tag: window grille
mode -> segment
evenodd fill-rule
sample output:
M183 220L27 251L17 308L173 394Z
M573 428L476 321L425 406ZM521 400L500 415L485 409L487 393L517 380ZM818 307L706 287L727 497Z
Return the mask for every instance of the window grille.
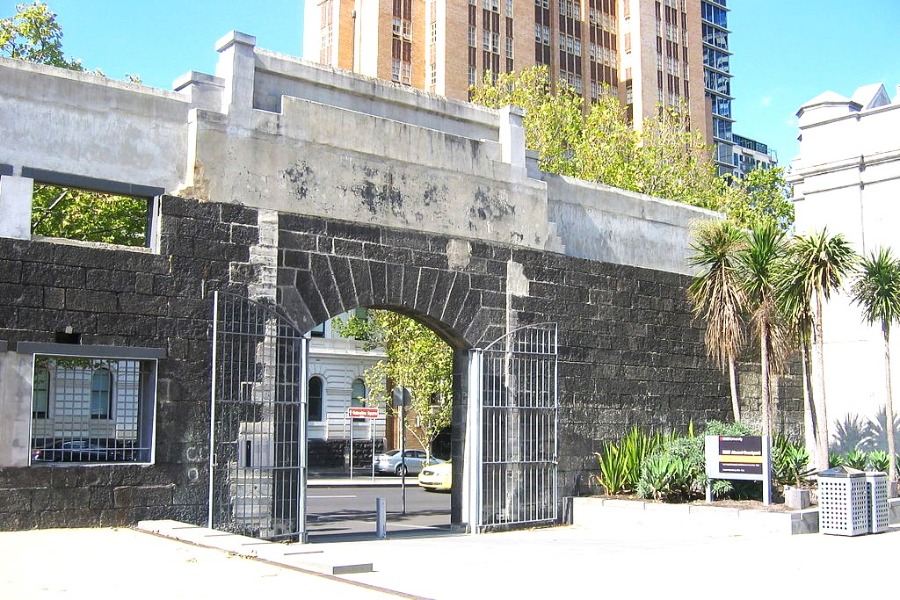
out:
M33 466L66 463L94 463L151 462L155 406L156 360L148 360L56 356L35 354L34 363L31 439L31 462Z

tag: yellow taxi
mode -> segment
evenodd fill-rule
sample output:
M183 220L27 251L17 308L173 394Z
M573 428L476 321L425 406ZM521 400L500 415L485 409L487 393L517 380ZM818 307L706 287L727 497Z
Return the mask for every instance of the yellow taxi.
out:
M450 491L452 483L452 466L451 461L448 461L426 466L418 476L418 485L428 491Z

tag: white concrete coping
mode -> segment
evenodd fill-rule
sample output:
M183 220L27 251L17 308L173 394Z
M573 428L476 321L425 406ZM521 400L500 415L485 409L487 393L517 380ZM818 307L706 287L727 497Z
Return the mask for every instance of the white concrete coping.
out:
M256 37L252 35L233 30L217 40L215 47L217 52L221 52L227 49L234 44L242 44L247 46L256 47Z
M204 547L222 550L242 557L261 560L295 569L331 575L341 575L373 572L373 563L336 560L326 552L307 545L284 544L218 531L204 527L171 520L155 520L153 521L140 521L137 525L138 530L168 538Z

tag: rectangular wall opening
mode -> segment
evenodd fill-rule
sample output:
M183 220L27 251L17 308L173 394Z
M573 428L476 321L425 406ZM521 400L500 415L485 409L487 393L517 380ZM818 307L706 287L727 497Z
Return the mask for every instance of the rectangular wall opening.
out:
M100 242L135 247L149 247L153 198L117 194L43 182L35 180L32 205L31 226L31 235L62 238L90 242Z
M152 463L153 433L154 429L157 363L155 359L124 359L82 356L66 356L35 354L33 362L31 432L31 466L80 463Z

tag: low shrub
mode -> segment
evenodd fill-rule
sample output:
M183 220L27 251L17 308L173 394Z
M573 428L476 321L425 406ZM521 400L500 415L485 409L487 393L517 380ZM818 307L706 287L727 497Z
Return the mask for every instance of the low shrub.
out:
M868 453L867 462L867 470L884 472L886 473L889 468L889 459L887 451L876 450Z
M607 442L603 444L602 451L594 454L598 457L599 474L594 477L596 481L609 495L627 493L635 490L641 474L641 467L645 460L664 440L664 436L658 433L646 433L637 427L633 427L619 442Z
M636 491L639 497L668 501L686 501L702 493L706 485L705 464L703 445L703 439L690 435L682 437L671 437L644 461Z
M882 450L878 450L867 452L857 448L843 454L839 454L833 452L829 454L829 463L831 467L845 466L856 469L872 471L887 472L889 468L889 460L888 453ZM896 464L900 465L900 455L895 457Z
M776 483L783 485L793 485L799 487L809 483L809 477L816 471L809 464L809 454L805 447L802 443L792 441L784 435L777 434L772 449L773 475Z

